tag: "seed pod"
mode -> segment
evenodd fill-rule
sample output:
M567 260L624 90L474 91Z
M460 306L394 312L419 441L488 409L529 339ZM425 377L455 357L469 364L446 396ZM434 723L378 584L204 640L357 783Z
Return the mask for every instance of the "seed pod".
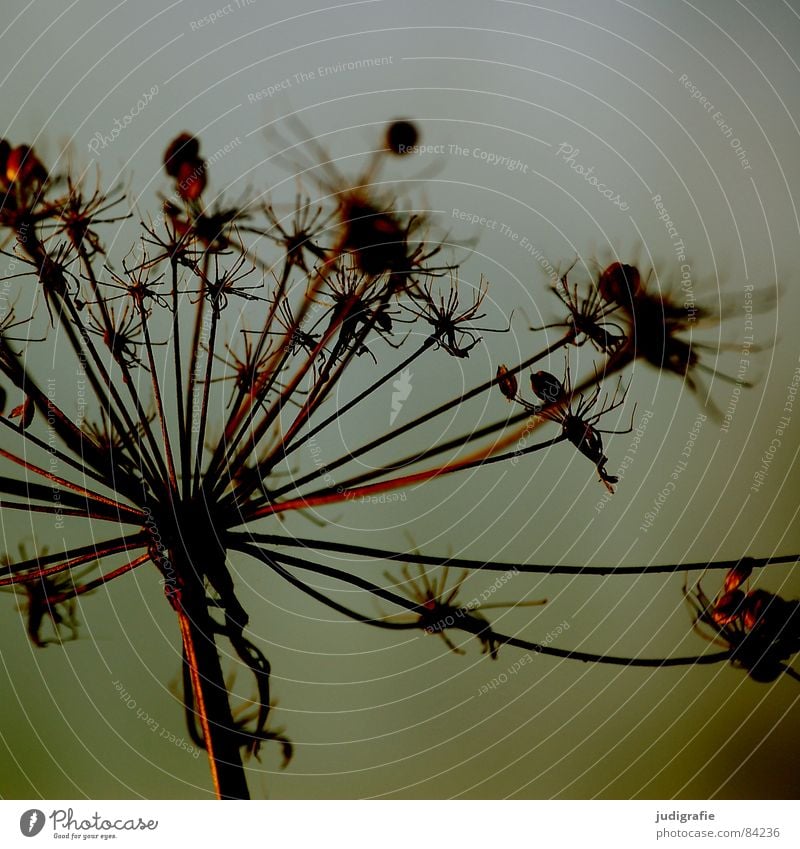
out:
M743 604L745 597L742 591L737 589L723 594L714 605L711 615L715 623L719 625L726 625L736 620L743 612Z
M414 124L406 120L398 120L391 123L388 127L386 133L386 145L395 155L404 155L410 152L413 147L417 144L419 136L418 130Z
M6 158L5 165L5 175L8 183L18 182L22 185L28 185L33 182L44 182L47 176L46 170L28 145L20 145L10 150Z
M742 561L732 568L726 575L724 583L724 588L725 592L729 592L738 589L750 576L752 572L752 566L746 561Z
M178 178L178 173L181 165L187 162L193 162L199 159L199 141L189 133L182 133L175 138L168 146L164 154L164 164L167 174L172 177Z
M178 193L185 200L195 200L200 197L206 186L207 180L205 166L203 162L199 159L182 162L179 167L176 176Z
M779 599L768 592L764 590L754 590L747 594L744 600L743 609L743 620L746 631L751 631L763 624L768 607L779 607ZM772 611L770 611L770 618L772 618Z
M518 383L515 375L510 373L507 367L501 364L498 367L496 376L500 390L509 401L513 401L516 397L518 392Z
M562 383L553 375L544 371L539 371L531 375L530 379L532 390L539 399L547 403L552 404L564 399L565 395L565 391Z
M613 301L621 305L629 303L638 295L641 289L641 275L635 266L615 262L607 267L600 275L598 282L598 289L603 298L607 301Z
M0 183L7 185L7 179L6 175L8 158L10 154L11 150L10 144L4 139L0 139Z

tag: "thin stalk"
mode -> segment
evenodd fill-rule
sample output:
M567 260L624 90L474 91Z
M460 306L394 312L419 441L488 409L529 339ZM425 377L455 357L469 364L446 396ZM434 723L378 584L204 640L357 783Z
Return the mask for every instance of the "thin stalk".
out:
M24 440L40 448L62 462L80 472L85 476L90 477L97 482L106 485L106 478L91 468L62 452L54 446L35 436L28 430L21 429L13 423L0 415L0 424L12 432L17 436L21 435Z
M729 570L739 564L757 568L773 565L800 562L800 554L773 556L759 558L745 557L722 561L663 564L648 566L574 566L475 560L463 558L426 555L414 551L398 552L379 548L274 534L254 533L232 533L227 536L232 545L247 542L270 546L287 547L355 555L376 560L418 564L432 566L444 566L456 569L508 572L517 571L522 573L552 575L588 575L603 576L669 574L693 571Z
M465 631L487 640L558 658L591 663L633 667L660 668L696 665L709 665L731 660L731 650L707 654L665 658L624 657L562 649L525 640L496 632L484 621L466 616L458 617L454 616L452 628ZM364 588L377 595L379 589L381 596L412 612L419 613L420 605L347 573L286 555L268 554L248 545L240 545L237 549L265 563L292 583L311 595L312 591L284 569L279 568L278 560L301 569L338 578L354 585ZM383 627L388 623L356 614L355 618L363 623ZM337 605L341 612L351 615L344 606ZM420 628L419 623L414 623L413 627Z
M563 435L527 448L522 451L518 450L507 454L491 456L493 451L516 439L515 434L497 443L475 452L466 459L419 472L366 485L349 487L343 485L322 489L317 492L278 503L270 503L242 514L242 520L239 524L265 516L288 511L352 500L418 484L454 473L500 461L545 448L564 440ZM378 470L377 475L384 474L383 470Z
M407 368L437 341L436 335L430 335L419 348L397 366L391 370L321 422L315 426L289 446L284 446L280 460L295 451L321 431L384 385L395 376Z
M172 332L173 358L175 377L178 429L179 444L181 455L181 469L184 479L189 472L187 422L183 396L183 385L182 362L178 294L178 278L177 261L173 256L171 260L172 300Z
M86 546L50 555L45 555L5 566L0 566L0 576L7 575L11 577L0 577L0 587L48 577L109 555L141 547L147 544L146 537L142 534L108 541L98 545ZM46 563L56 562L65 557L70 558L47 568ZM25 571L36 568L36 571Z
M198 301L190 350L189 369L186 393L186 425L184 454L185 460L183 488L183 498L189 498L192 479L191 468L191 440L189 435L194 421L194 411L195 407L194 396L196 378L197 362L200 346L200 340L204 318L206 299L202 290ZM205 283L209 269L210 253L204 253L200 278L202 287Z
M80 497L70 490L64 490L59 493L60 502L81 512L101 515L114 521L121 523L141 525L141 517L128 518L118 510L96 502L92 502L85 497ZM21 497L29 500L46 501L52 506L57 506L53 504L54 487L10 477L0 476L0 493Z
M407 423L387 433L320 468L314 469L298 480L281 488L271 495L278 497L340 467L422 425L497 385L499 379L495 377L487 381ZM467 436L448 441L440 446L430 449L425 456L432 456L483 437L511 424L530 418L531 413L527 411L471 432ZM515 374L543 359L570 342L574 336L571 332L559 340L514 368L509 370L507 374ZM410 464L411 458L419 455L412 455L398 464L400 468Z
M112 507L120 511L134 516L138 519L144 518L145 514L138 509L121 503L101 494L92 491L66 480L31 463L5 450L0 448L0 455L29 471L33 472L65 488L82 495L92 501Z
M175 494L177 494L177 478L169 432L164 410L163 401L154 358L149 330L147 312L140 302L138 306L141 320L151 377L151 381L160 425L171 490Z
M194 490L199 491L207 419L208 407L211 385L219 314L218 310L212 307L212 315L208 347L208 353L200 415L196 450L194 480Z
M82 585L76 587L71 591L48 597L47 604L57 604L91 591L110 582L114 579L133 570L146 562L150 562L150 557L149 552L139 556L133 560L105 574Z

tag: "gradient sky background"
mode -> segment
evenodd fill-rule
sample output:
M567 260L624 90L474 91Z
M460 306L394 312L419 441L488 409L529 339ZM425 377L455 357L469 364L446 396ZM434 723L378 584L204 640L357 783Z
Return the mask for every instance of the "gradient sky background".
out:
M211 171L211 189L230 198L262 191L290 203L296 187L292 171L269 157L279 138L297 140L297 129L280 120L293 111L322 143L354 175L392 117L413 117L426 144L443 144L448 153L407 158L392 165L391 177L410 179L400 196L435 216L438 238L477 242L460 275L467 286L490 280L486 323L501 326L514 307L513 333L492 336L465 361L434 354L416 369L399 424L544 342L526 328L561 315L538 255L562 270L578 256L592 264L618 257L656 270L660 287L680 283L680 264L652 198L659 194L686 246L697 302L731 308L727 323L697 332L697 340L737 343L744 336L744 290L752 283L757 304L778 296L778 307L755 315L756 356L727 432L710 418L701 425L687 466L651 528L641 531L643 517L666 485L704 402L676 377L636 364L628 400L637 425L651 411L642 442L613 499L606 501L589 463L562 444L515 467L497 466L410 490L404 502L325 508L325 530L296 515L280 526L288 533L328 537L479 558L576 564L685 562L797 552L799 406L758 492L749 490L775 432L798 360L798 217L794 195L800 182L800 2L526 2L462 0L232 3L218 21L198 28L196 21L223 8L219 2L73 2L67 5L6 0L0 38L3 137L32 144L49 165L66 149L82 167L93 161L88 143L134 110L143 92L158 92L96 160L107 186L124 178L144 211L167 186L160 159L168 140L184 129L199 135L206 157L234 142ZM492 663L473 639L457 657L439 639L388 634L340 620L251 563L236 560L237 579L257 638L273 665L274 718L296 743L295 759L284 772L270 747L248 773L255 797L797 797L798 684L787 678L765 686L726 666L658 671L596 667L536 657L488 695L478 690L522 657L508 648ZM12 596L0 596L0 796L201 798L211 791L205 759L158 738L117 693L115 681L167 732L185 736L182 713L167 685L179 670L179 634L153 570L132 574L81 602L82 638L63 647L31 648ZM676 577L512 579L495 598L549 597L547 608L491 616L504 629L540 641L566 621L558 646L655 656L701 651ZM391 387L319 443L324 458L390 429ZM498 393L417 435L409 450L505 414L508 406ZM7 551L21 539L57 547L54 530L2 514ZM566 144L630 207L623 211L600 195L557 154ZM759 586L797 598L798 578L783 566L758 576ZM523 173L450 153L452 145L520 160ZM504 223L521 238L457 221L454 208ZM703 375L703 389L724 412L732 397L732 385ZM625 434L608 440L609 471L617 470L633 439ZM127 224L119 229L109 252L119 262L136 234ZM381 66L319 75L319 67L382 58ZM35 353L40 374L71 380L53 359ZM481 594L493 579L476 575L464 587L464 599ZM746 153L746 169L713 114L718 112ZM376 371L364 356L351 376L365 384ZM735 375L739 354L721 353L718 369ZM681 81L683 74L714 106L707 112ZM288 79L273 97L256 94ZM560 353L549 370L564 369ZM719 576L704 583L715 594Z

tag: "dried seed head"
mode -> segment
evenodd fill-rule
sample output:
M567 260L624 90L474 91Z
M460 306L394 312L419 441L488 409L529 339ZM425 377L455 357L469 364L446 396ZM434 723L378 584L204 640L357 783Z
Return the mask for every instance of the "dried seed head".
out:
M502 393L509 401L513 401L516 397L518 392L518 383L515 375L510 373L507 366L501 364L497 370L497 376L498 385Z
M715 604L711 615L715 623L719 625L727 625L739 618L742 613L742 607L745 597L743 592L737 589L723 594Z
M748 632L763 624L768 606L773 603L777 606L779 601L775 596L764 590L754 590L748 593L743 606L743 621L745 628Z
M607 267L600 275L598 282L598 288L605 301L613 301L621 305L629 304L639 293L641 289L641 275L635 266L615 262Z
M178 192L184 200L194 200L198 199L204 190L207 182L205 164L200 160L181 162L176 176Z
M5 140L0 147L0 164L3 181L7 186L14 183L27 189L37 189L47 179L47 172L43 165L28 145L20 145L12 149Z
M182 133L170 142L164 154L164 164L167 174L172 177L178 178L180 166L184 163L196 161L199 157L199 141L189 133Z
M410 152L413 147L417 144L419 137L418 130L414 124L406 120L398 120L391 123L388 127L386 133L386 143L388 148L396 155L404 155Z
M743 561L732 568L726 575L724 583L724 590L726 593L738 589L750 576L752 572L752 566L748 563Z

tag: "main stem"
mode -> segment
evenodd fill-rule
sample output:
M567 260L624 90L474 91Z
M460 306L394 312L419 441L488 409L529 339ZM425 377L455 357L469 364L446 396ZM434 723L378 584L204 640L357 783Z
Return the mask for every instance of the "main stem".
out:
M234 730L234 723L214 635L215 625L209 613L205 590L200 580L189 580L180 592L179 601L174 605L178 614L185 655L190 671L195 708L206 747L215 790L219 799L250 799L240 752ZM195 573L193 567L189 564L189 574Z

